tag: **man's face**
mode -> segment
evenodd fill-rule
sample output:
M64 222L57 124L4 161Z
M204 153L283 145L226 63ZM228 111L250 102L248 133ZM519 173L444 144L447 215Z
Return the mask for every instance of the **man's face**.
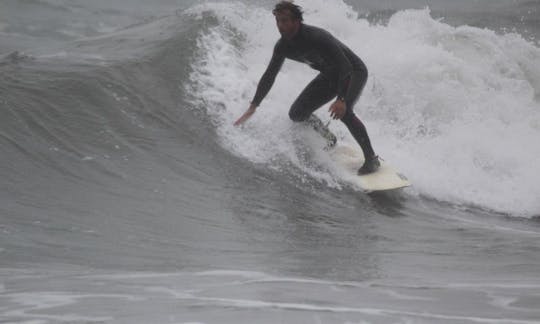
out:
M275 13L275 17L278 30L283 37L287 39L292 39L298 30L300 25L300 21L292 18L290 12L287 10L283 10L285 11Z

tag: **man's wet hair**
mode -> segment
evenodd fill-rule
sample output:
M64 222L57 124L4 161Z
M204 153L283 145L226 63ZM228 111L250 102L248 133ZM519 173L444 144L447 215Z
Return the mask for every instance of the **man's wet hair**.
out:
M274 10L272 11L275 16L278 13L284 13L289 12L292 19L298 20L302 22L303 20L303 12L301 7L297 5L296 5L291 1L280 1L280 2L276 4Z

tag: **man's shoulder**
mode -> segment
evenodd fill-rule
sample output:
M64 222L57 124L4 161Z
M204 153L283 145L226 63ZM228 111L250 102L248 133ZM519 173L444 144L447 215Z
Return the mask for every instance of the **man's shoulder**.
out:
M313 40L324 39L333 38L332 34L326 30L320 27L315 26L306 24L303 24L302 27L303 32L305 37Z
M283 50L286 45L283 39L284 38L279 38L275 43L274 48L274 52L279 52L283 51Z
M320 27L306 24L303 24L303 29L307 34L320 35L330 35L330 31L329 33L326 29Z

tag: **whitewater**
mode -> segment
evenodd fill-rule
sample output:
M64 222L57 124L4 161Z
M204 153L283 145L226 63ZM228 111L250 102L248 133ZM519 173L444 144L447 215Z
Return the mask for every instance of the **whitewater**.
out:
M355 111L366 122L379 154L397 166L413 181L416 193L452 203L477 206L518 216L533 216L539 213L540 176L536 171L540 161L540 146L532 144L540 135L540 50L517 34L498 35L490 30L466 26L453 27L431 17L429 9L400 11L391 17L387 25L374 25L363 19L349 6L343 3L325 9L324 1L310 1L306 12L310 23L325 28L341 39L365 60L370 72L370 78ZM287 110L303 88L317 74L299 63L287 63L278 77L278 81L248 129L235 130L231 125L246 107L269 60L276 37L274 21L262 18L268 13L263 9L253 9L245 5L222 5L218 11L221 23L199 40L200 60L193 73L195 98L202 101L197 105L214 116L224 145L238 154L256 163L266 163L276 168L285 161L291 163L310 176L335 186L343 182L332 166L324 165L325 172L310 167L298 158L294 142L296 127L287 121ZM356 146L344 126L336 122L329 127L345 143ZM323 121L331 121L325 109L321 108L317 113ZM203 6L193 10L200 14L209 8Z

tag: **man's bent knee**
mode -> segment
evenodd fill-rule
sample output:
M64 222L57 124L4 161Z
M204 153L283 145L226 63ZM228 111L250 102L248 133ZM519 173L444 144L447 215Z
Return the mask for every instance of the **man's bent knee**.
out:
M311 114L312 113L307 114L303 111L300 109L295 109L294 105L289 111L289 117L292 121L297 122L301 122L307 120Z

